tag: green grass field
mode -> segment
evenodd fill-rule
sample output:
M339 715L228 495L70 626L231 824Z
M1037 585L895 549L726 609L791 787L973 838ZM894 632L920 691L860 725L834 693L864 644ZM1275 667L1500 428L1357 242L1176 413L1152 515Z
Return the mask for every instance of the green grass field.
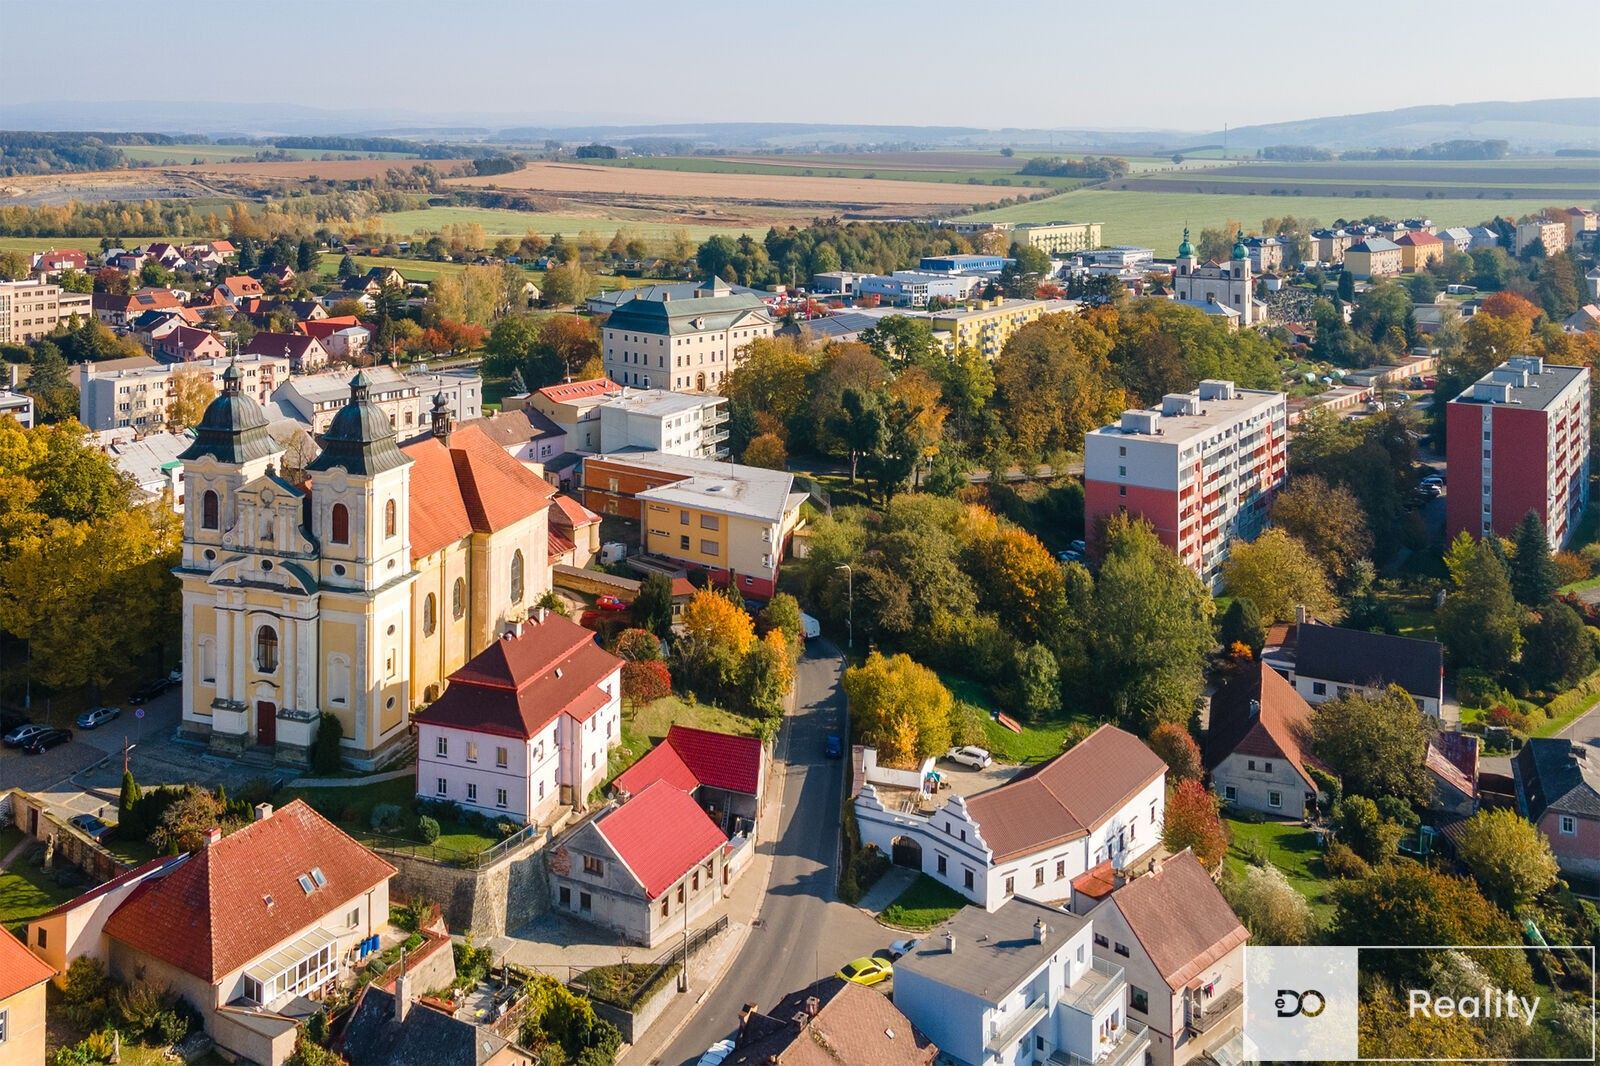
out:
M32 866L24 853L8 868L0 872L0 925L14 932L20 925L33 919L84 891L88 886L62 887L40 867ZM22 839L22 833L9 827L0 836L0 855L7 853Z
M1201 228L1221 226L1230 220L1240 221L1247 230L1258 229L1263 219L1290 214L1328 224L1336 219L1380 214L1395 218L1427 217L1441 226L1474 225L1506 209L1503 199L1356 198L1109 191L1091 188L1075 190L1042 200L971 214L962 219L1019 222L1046 222L1054 220L1096 221L1103 223L1103 240L1107 245L1124 244L1152 246L1162 255L1171 255L1186 225L1197 233Z
M128 145L116 146L129 160L137 162L189 164L197 160L201 162L229 162L241 158L253 162L256 152L264 150L281 151L297 159L320 159L325 155L340 159L391 158L415 158L414 153L388 152L345 152L322 149L277 149L264 145L175 144L171 145Z
M586 160L582 162L632 169L650 169L697 173L717 173L817 177L835 177L965 184L999 184L1020 187L1072 189L1085 183L1084 179L1018 175L1022 162L994 156L995 162L1006 165L944 169L902 168L889 164L879 168L873 164L871 155L848 157L849 165L840 166L821 161L783 161L780 157L770 162L695 156L668 156L630 157L614 160Z
M1000 761L1025 764L1045 761L1061 753L1068 729L1080 723L1093 724L1087 716L1075 714L1066 715L1038 726L1025 726L1019 735L1002 726L993 717L993 704L988 692L983 686L967 678L951 674L941 674L941 680L957 700L977 708L983 717L985 732L983 746Z
M672 724L743 736L754 735L754 721L711 704L697 702L692 705L677 695L672 695L639 707L625 704L621 732L621 743L610 751L607 783L636 762L664 737Z
M345 829L358 835L370 832L372 810L377 804L386 803L401 807L404 827L398 835L421 842L415 835L416 818L411 812L416 795L416 780L410 776L370 784L344 787L288 789L275 795L272 800L278 807L297 798L303 799L320 813ZM434 846L462 854L476 854L498 843L498 837L486 835L473 828L441 819L441 833Z
M619 229L635 232L648 239L667 238L682 229L697 243L717 234L764 236L767 228L754 229L709 225L688 225L636 220L627 209L618 209L614 216L590 217L490 208L455 207L432 207L384 214L380 216L387 232L406 236L439 231L450 225L481 225L489 237L511 236L519 238L531 230L545 236L560 234L566 239L587 231L602 235L607 239Z
M1232 840L1225 861L1231 872L1242 875L1246 865L1243 848L1247 841L1257 840L1266 848L1269 861L1284 874L1292 886L1306 898L1319 922L1325 922L1333 910L1332 888L1336 882L1322 873L1320 849L1311 830L1292 822L1252 822L1224 818Z
M26 237L0 236L0 252L11 251L30 253L56 249L68 249L75 248L91 254L98 254L100 247L100 237L80 237L48 236ZM187 240L191 238L174 238L159 236L129 236L121 239L124 245L130 247L163 240Z

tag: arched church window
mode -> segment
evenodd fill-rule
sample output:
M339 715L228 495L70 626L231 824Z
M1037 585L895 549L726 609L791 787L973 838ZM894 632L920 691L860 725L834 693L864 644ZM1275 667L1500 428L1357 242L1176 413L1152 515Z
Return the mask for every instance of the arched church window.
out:
M452 588L452 616L454 620L459 620L464 616L465 608L465 592L464 579L457 577L454 582Z
M349 511L345 504L337 503L332 507L331 520L331 540L337 544L349 544Z
M519 548L514 554L511 565L511 594L510 598L512 603L517 603L522 601L524 593L524 557L522 552Z
M202 507L201 524L204 529L217 529L219 525L219 499L217 493L212 490L207 490L202 496Z
M423 612L423 628L425 636L431 636L435 632L437 616L435 595L430 593L425 597Z
M278 635L272 627L263 625L258 629L256 637L256 653L258 669L262 672L267 673L275 672L278 667Z
M397 531L397 509L396 502L391 499L385 503L385 537L393 537Z

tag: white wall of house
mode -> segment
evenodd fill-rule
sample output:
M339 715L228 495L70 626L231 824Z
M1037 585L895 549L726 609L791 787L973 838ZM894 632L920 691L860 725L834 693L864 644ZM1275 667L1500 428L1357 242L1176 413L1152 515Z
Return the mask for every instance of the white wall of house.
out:
M1357 692L1372 696L1381 695L1382 690L1374 686L1356 685L1311 677L1295 672L1291 679L1296 690L1308 704L1314 705L1329 701L1351 692ZM1422 695L1410 693L1422 711L1437 720L1441 712L1441 697L1432 694Z
M1212 772L1213 788L1230 806L1261 812L1271 817L1301 819L1307 813L1306 792L1316 793L1315 783L1307 781L1289 759L1281 758L1267 759L1235 753L1224 759Z

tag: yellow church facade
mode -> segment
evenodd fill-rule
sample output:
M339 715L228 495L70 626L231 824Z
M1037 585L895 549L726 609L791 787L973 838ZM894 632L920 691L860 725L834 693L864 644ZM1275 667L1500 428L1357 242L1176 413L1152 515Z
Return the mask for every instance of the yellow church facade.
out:
M387 415L370 400L364 374L351 381L351 400L333 419L303 480L291 483L278 471L279 454L259 405L241 391L233 370L183 455L186 507L182 566L184 649L183 728L223 754L259 752L277 761L303 765L324 712L339 718L345 763L361 769L384 765L406 753L411 711L437 697L447 677L529 610L548 588L548 486L475 428L452 431L443 404L436 401L432 433L400 446Z

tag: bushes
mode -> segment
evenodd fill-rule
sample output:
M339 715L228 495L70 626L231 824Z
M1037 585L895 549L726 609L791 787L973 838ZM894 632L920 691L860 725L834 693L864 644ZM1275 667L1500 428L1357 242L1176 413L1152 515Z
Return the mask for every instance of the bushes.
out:
M1322 859L1324 868L1329 875L1341 879L1362 879L1370 873L1370 865L1347 845L1339 841L1331 841L1325 850Z
M371 828L377 832L393 834L400 830L402 823L403 811L397 804L385 803L379 803L372 808L370 820Z
M1594 573L1594 567L1588 559L1575 553L1563 551L1555 553L1552 560L1556 571L1558 584L1565 585L1586 580Z
M419 818L417 828L418 834L423 842L431 845L437 840L440 834L440 826L438 820L425 815Z
M319 774L329 774L337 772L341 765L340 749L343 736L343 727L337 716L324 711L320 716L318 730L310 751L310 761L312 770Z
M1526 714L1502 704L1498 704L1490 709L1484 716L1484 721L1487 726L1506 728L1520 736L1525 737L1530 733L1533 727L1531 718Z
M1505 694L1498 684L1489 675L1473 670L1462 670L1457 677L1457 693L1462 706L1491 706L1504 700Z

